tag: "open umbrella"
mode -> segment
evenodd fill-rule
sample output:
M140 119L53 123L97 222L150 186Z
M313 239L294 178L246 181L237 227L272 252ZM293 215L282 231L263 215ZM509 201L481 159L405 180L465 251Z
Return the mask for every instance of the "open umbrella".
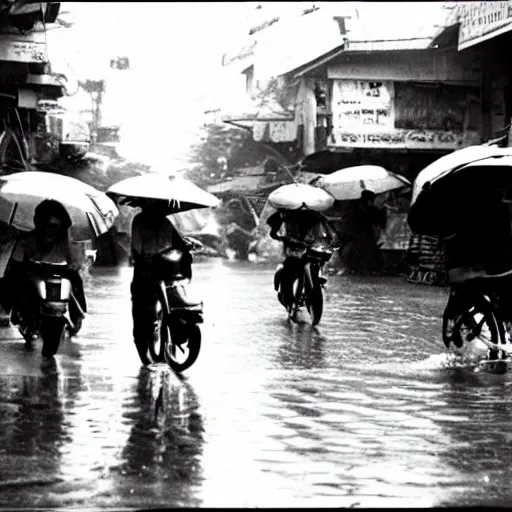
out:
M363 190L370 190L378 194L412 185L405 177L388 171L382 167L371 165L362 165L339 170L329 175L320 177L315 181L315 185L330 193L338 201L359 199Z
M73 224L70 230L70 235L73 240L80 241L91 240L106 232L112 227L119 212L114 202L103 193L93 187L73 178L52 173L33 171L26 171L0 177L0 197L16 205L9 213L9 208L0 208L0 221L9 224L22 231L27 231L34 228L33 219L35 209L39 203L46 199L53 199L63 204L70 216Z
M494 146L481 146L470 146L450 153L436 160L423 169L417 176L413 185L412 203L414 203L422 189L426 183L432 183L449 174L456 168L460 168L467 164L492 157L496 157L512 155L512 148L501 148Z
M144 200L151 199L166 201L169 208L167 213L171 214L201 208L216 207L220 202L218 198L200 188L193 183L181 177L155 174L148 174L125 179L111 186L107 191L107 195L122 204L137 207L143 204Z
M430 179L424 181L411 202L408 220L410 226L413 231L420 234L446 236L452 233L454 219L463 217L470 211L474 213L479 208L485 209L489 201L493 201L497 187L503 188L509 198L512 194L512 154L506 155L502 150L499 154L460 165L438 173ZM423 178L420 173L417 178Z
M298 209L304 206L312 210L320 212L328 210L334 204L334 199L330 194L323 190L308 184L296 183L281 186L272 192L268 197L268 201L274 208L290 210Z

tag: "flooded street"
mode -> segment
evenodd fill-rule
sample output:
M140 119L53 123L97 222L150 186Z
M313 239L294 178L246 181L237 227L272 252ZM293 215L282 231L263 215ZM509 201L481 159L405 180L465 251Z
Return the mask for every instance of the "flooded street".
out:
M42 361L39 348L27 353L18 332L10 328L1 330L0 389L0 505L6 507L95 507L142 508L184 506L217 507L325 506L330 507L423 507L465 505L507 505L512 495L508 485L512 479L512 435L508 432L512 418L512 378L508 375L489 375L451 366L440 338L440 320L447 296L447 289L410 285L400 278L366 278L330 277L324 316L319 328L288 323L284 309L278 303L271 283L274 267L214 260L195 264L194 289L205 301L203 344L197 363L180 379L162 365L142 370L131 336L131 314L129 294L130 269L93 269L86 284L90 311L79 338L63 344L55 360Z

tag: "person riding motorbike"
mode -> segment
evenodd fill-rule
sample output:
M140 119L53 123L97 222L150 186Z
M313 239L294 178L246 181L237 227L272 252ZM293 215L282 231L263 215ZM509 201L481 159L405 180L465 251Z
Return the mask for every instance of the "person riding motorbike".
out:
M292 250L303 247L307 247L318 241L326 242L332 248L336 239L336 234L324 215L312 210L302 208L297 210L279 210L268 218L267 223L270 227L270 237L283 243L283 251L285 259L278 267L275 277L275 287L280 301L285 307L292 302L293 297L287 297L279 292L280 284L287 283L292 280L302 260L292 254ZM291 286L284 286L285 293L292 293ZM321 273L318 278L323 285L326 279ZM280 234L283 227L285 232Z
M34 219L34 229L23 236L17 241L10 258L2 282L2 306L7 313L11 313L11 322L16 326L20 320L16 313L18 309L24 320L25 331L24 335L28 342L36 337L36 329L35 322L37 299L27 277L33 272L32 266L33 262L56 263L61 263L65 261L67 265L58 273L71 281L73 295L77 302L71 300L69 304L69 314L75 328L70 329L70 334L76 335L80 329L84 315L87 311L87 307L82 279L79 272L84 262L82 251L69 241L69 229L72 224L71 218L63 205L56 200L44 200L35 208Z
M131 258L134 270L131 286L133 331L134 342L143 365L152 364L148 351L148 334L156 335L155 330L157 315L156 304L158 295L157 282L162 278L159 274L158 267L155 263L159 255L167 250L176 249L183 252L182 264L184 273L187 279L191 280L192 274L191 265L193 260L189 250L195 245L183 238L167 217L168 211L168 205L166 201L147 199L141 205L142 211L135 216L132 222L131 235ZM175 287L175 299L184 305L189 305L189 300L183 287Z
M464 287L459 284L468 278L501 273L512 269L512 218L511 201L506 199L507 193L504 188L497 186L491 190L480 189L477 197L472 199L468 196L464 197L473 208L462 208L455 211L454 222L451 228L452 233L443 237L450 288L450 294L444 313L449 320L447 327L443 333L443 341L448 348L452 342L458 347L462 347L462 341L454 336L453 326L456 315L465 309L465 300Z

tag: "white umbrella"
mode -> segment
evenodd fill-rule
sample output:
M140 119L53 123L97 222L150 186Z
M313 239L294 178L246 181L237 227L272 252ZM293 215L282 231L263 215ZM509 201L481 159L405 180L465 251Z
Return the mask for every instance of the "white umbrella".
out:
M176 213L193 209L200 208L216 207L220 202L218 198L202 189L193 183L183 178L176 176L169 176L158 174L148 174L125 179L111 186L107 191L107 195L117 200L121 204L127 204L131 206L140 206L144 201L144 199L153 199L165 201L169 202L169 213Z
M413 191L411 205L414 204L425 183L429 182L432 183L447 175L457 168L473 162L493 157L512 155L512 148L501 148L494 146L471 146L455 151L438 159L423 169L417 176L413 185Z
M106 232L112 227L119 212L114 202L103 193L93 187L73 178L48 172L29 171L0 176L0 196L16 205L13 211L9 213L7 208L0 208L0 221L7 223L22 231L28 231L34 228L33 219L35 209L39 203L46 199L52 199L61 203L67 210L73 223L70 232L71 238L76 241L91 240Z
M369 190L378 194L412 185L405 177L388 171L382 167L373 165L361 165L347 168L336 171L326 176L322 176L316 181L315 185L330 193L337 200L350 200L359 199L363 190Z
M275 208L280 209L294 210L305 206L310 209L320 212L328 210L334 204L334 198L327 192L308 184L296 183L281 186L272 192L268 198L269 203Z

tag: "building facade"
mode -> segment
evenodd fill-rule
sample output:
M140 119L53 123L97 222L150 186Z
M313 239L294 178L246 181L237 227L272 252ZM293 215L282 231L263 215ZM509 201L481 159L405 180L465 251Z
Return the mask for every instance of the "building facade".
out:
M47 135L46 110L39 105L48 100L54 101L63 96L66 85L66 77L52 73L46 45L47 31L57 28L57 19L61 3L21 2L1 1L0 6L0 114L3 120L0 138L0 164L25 167L39 155L43 154L49 142Z

